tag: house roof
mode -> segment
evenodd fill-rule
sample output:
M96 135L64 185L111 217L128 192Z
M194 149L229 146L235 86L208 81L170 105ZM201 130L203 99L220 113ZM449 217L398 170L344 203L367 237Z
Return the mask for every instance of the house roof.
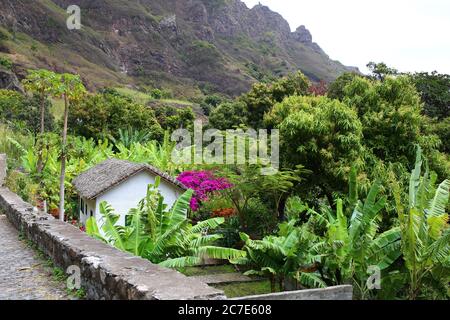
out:
M73 180L73 184L81 196L89 200L92 200L109 190L125 181L129 178L141 172L145 171L158 176L169 183L183 190L187 190L187 188L173 177L147 164L137 163L111 158L84 172Z

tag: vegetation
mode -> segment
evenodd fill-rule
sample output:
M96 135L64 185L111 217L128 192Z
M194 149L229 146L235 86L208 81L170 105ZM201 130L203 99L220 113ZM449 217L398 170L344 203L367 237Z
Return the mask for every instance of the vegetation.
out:
M203 221L194 226L188 221L187 212L193 191L189 190L181 196L170 210L166 210L163 197L158 190L159 182L158 177L154 186L150 184L146 198L141 201L137 208L133 209L128 213L126 227L117 224L119 217L107 203L101 203L100 208L103 218L102 230L105 236L101 234L95 217L91 217L87 223L87 233L95 237L113 245L119 249L130 252L166 267L179 268L198 265L203 259L208 257L218 259L236 259L244 254L240 251L233 249L219 247L214 245L222 236L217 234L205 234L205 230L212 231L225 221L221 218L211 219Z
M89 234L119 249L189 274L205 274L198 269L206 257L229 260L235 265L216 268L230 273L239 270L263 279L252 284L220 286L232 295L352 284L357 299L449 299L449 213L450 166L448 141L450 129L446 109L448 76L436 74L401 74L385 65L372 63L372 76L345 74L327 87L322 83L312 84L300 73L268 82L255 84L251 91L233 100L210 94L192 103L179 103L179 108L167 107L157 91L151 96L134 96L130 91L105 88L96 93L85 92L80 76L38 70L30 73L24 82L28 95L0 89L0 152L8 154L7 187L40 208L46 203L51 213L68 221L78 218L77 195L71 183L77 175L110 157L151 164L175 177L191 189L179 198L172 208L167 208L158 190L159 180L148 188L147 196L129 212L116 213L106 202L101 204L101 217L90 218L86 226ZM233 128L278 129L280 133L280 170L272 175L261 175L261 163L244 163L223 165L177 164L178 151L169 134L180 127L190 129L196 116L192 110L200 106L209 113L209 127L224 131ZM55 123L52 104L60 97L61 120ZM204 43L193 43L194 49L204 53L218 49ZM374 282L373 271L380 278Z
M104 139L110 136L118 139L118 130L132 127L137 130L145 130L150 132L152 139L161 139L163 135L163 131L155 116L154 112L145 106L135 102L130 98L117 92L115 89L107 89L95 95L89 96L78 104L72 107L71 114L69 118L69 132L89 138L100 139Z

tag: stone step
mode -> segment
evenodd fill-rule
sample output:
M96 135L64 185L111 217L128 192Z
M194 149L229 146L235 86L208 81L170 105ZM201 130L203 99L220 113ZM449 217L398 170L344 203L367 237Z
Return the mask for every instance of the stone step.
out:
M211 285L216 284L242 283L245 282L251 282L260 281L261 279L256 278L252 278L243 274L239 273L226 273L224 274L216 274L188 277L190 278Z

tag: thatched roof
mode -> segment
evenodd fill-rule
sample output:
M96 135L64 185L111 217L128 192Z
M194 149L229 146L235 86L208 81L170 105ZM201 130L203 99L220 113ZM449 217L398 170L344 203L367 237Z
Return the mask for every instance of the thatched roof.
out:
M102 194L133 176L141 172L145 171L151 174L159 176L164 180L173 185L183 190L187 189L185 186L174 178L163 172L149 165L120 160L111 158L105 161L81 174L73 180L73 184L81 196L89 200L95 199Z

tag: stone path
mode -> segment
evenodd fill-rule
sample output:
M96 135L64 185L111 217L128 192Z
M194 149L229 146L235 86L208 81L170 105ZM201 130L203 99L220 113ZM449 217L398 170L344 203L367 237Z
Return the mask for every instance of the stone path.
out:
M0 300L64 300L69 299L64 288L64 284L53 280L49 272L43 265L44 261L36 257L36 253L23 242L19 240L17 230L12 226L4 215L0 215Z
M226 273L224 274L215 274L199 276L194 276L190 277L202 282L206 283L210 285L215 284L241 283L244 282L253 282L258 281L258 279L252 278L249 277L239 273Z

